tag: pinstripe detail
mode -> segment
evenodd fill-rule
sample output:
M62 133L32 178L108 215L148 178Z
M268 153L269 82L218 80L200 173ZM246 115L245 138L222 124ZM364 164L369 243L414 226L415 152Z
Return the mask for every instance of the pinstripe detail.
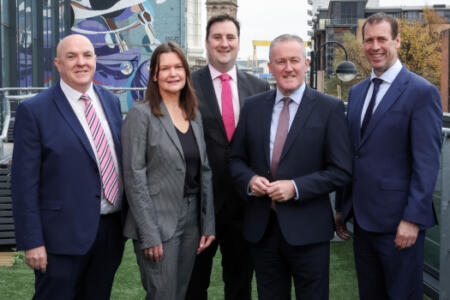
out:
M101 176L103 192L106 198L111 204L116 205L118 198L118 177L116 169L113 162L111 152L103 129L100 121L93 107L92 102L88 95L84 94L80 98L85 104L85 115L94 143L100 168L100 176Z

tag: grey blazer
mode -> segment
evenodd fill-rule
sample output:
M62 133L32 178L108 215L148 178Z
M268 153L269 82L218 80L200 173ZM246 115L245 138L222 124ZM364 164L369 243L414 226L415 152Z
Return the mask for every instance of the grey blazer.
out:
M182 203L186 168L183 151L175 128L166 107L162 101L161 105L162 117L155 116L151 111L149 104L145 103L135 104L129 111L122 127L123 167L124 186L130 208L125 221L124 236L140 241L143 249L155 246L170 239L175 231ZM201 235L215 235L213 195L211 172L207 158L202 123L199 112L197 118L190 122L199 148L201 163L201 188L200 231Z

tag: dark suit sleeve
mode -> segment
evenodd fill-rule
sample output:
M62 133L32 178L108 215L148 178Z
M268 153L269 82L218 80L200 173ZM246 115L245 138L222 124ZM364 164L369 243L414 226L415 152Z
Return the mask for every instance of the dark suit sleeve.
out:
M250 179L257 174L248 167L248 161L249 157L246 143L247 139L248 121L248 102L246 102L241 112L239 121L233 137L232 142L230 156L230 172L233 179L236 185L236 189L242 198L245 199L247 198L247 189Z
M341 212L345 202L351 201L352 187L352 183L350 180L350 182L336 190L335 203L335 209L337 212ZM346 121L349 138L350 143L350 147L352 158L353 156L353 145L351 144L350 131L348 119L348 112L350 108L351 98L353 88L354 87L350 88L347 103L347 108Z
M410 137L412 160L412 173L409 188L408 201L403 214L403 219L418 224L428 224L425 220L426 216L425 212L430 210L436 178L439 171L441 139L442 117L441 98L437 88L431 85L417 88L418 92L416 106L413 111L410 123Z
M12 172L11 182L15 228L17 248L20 250L26 250L35 248L44 245L44 240L40 215L39 196L40 169L42 156L39 125L25 101L19 105L16 111L14 134L14 145L11 174Z
M299 190L299 200L302 201L323 195L335 190L339 187L342 187L351 181L351 153L349 133L344 111L344 106L342 102L333 102L334 106L330 113L326 127L326 133L324 143L325 167L321 170L304 176L293 178Z

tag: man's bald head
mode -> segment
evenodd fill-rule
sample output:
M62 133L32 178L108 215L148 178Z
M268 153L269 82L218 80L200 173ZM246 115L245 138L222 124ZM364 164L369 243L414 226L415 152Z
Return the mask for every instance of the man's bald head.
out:
M60 41L57 47L57 56L54 61L55 65L59 72L62 80L74 89L83 93L91 86L96 67L96 58L94 48L92 44L88 38L79 34L73 34L66 37Z

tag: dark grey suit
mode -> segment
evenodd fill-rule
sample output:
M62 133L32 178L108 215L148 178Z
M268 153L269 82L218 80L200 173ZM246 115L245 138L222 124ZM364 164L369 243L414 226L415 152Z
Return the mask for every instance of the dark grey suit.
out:
M230 148L230 144L227 138L208 65L192 74L193 83L200 103L200 109L202 116L208 158L213 174L214 203L216 216L216 239L212 245L197 257L186 299L199 300L206 300L210 277L213 258L219 245L221 245L223 273L223 277L225 284L225 299L236 299L241 300L250 299L251 289L252 268L250 262L248 246L242 235L242 224L244 208L244 201L238 197L234 189L233 183L229 172L228 159ZM245 98L269 89L268 83L237 69L237 81L240 107L244 105Z
M180 279L185 281L183 295L187 288L188 280L195 258L195 251L199 242L199 235L215 235L213 199L212 194L211 174L206 153L201 120L200 116L189 123L192 127L200 155L201 163L200 173L201 195L198 203L200 207L191 221L200 220L200 225L192 230L197 234L187 241L183 241L178 245L179 251L174 254L171 249L174 245L167 246L184 228L180 228L180 224L192 224L186 217L186 212L189 208L184 197L184 187L186 167L183 150L174 126L165 105L161 102L162 117L155 116L151 111L148 103L134 104L130 110L123 126L122 136L124 173L124 184L130 209L125 222L124 235L136 241L135 248L144 286L153 299L175 299L171 292L178 289L176 299L180 299L179 291L183 289ZM163 261L157 264L153 264L142 256L144 249L155 246L162 243L164 252ZM169 277L167 271L175 271L174 278ZM156 267L160 271L155 275ZM156 284L156 292L152 289ZM152 273L147 269L152 267ZM159 276L155 281L153 276Z

